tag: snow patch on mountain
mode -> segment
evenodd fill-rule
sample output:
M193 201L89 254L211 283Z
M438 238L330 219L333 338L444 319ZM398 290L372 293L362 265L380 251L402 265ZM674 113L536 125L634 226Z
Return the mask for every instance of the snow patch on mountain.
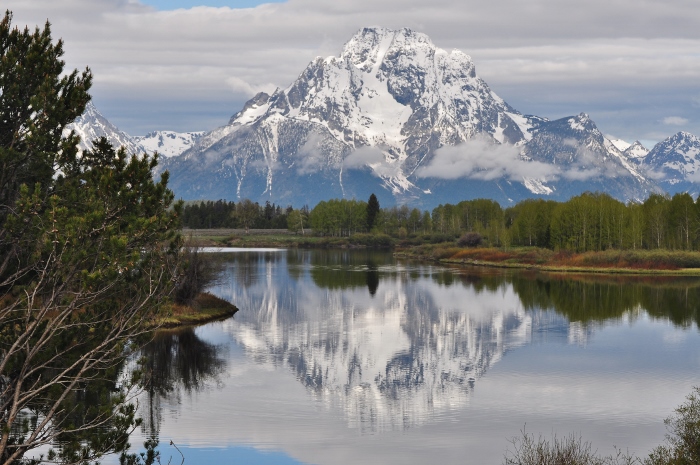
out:
M554 191L553 189L545 185L543 181L541 180L529 178L523 178L523 183L528 190L534 194L541 195L551 195Z
M197 140L205 133L203 132L192 132L182 133L171 131L161 131L152 132L144 136L138 136L133 138L135 142L141 145L145 151L151 153L156 152L165 157L171 157L179 155L186 150L192 147Z
M608 137L607 137L610 141L616 148L622 152L623 152L629 148L632 144L629 143L624 140L616 138Z
M641 142L636 141L623 151L623 153L627 158L639 163L648 155L649 151Z
M604 144L608 154L613 157L633 176L642 183L646 182L646 178L639 168L634 163L630 162L628 157L625 152L621 151L615 143L606 138L604 140Z

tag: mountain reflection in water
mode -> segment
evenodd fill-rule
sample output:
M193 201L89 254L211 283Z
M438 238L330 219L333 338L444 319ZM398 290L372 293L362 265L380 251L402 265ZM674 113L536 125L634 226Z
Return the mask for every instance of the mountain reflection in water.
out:
M285 253L239 253L228 256L222 282L213 292L233 302L241 309L233 321L225 322L225 328L257 364L289 368L315 399L337 405L344 413L348 425L366 434L419 426L442 412L454 411L468 404L476 382L511 349L543 339L560 338L570 343L585 345L594 328L610 320L635 319L645 312L653 318L667 319L682 328L698 324L699 279L645 277L563 276L495 270L437 267L430 265L395 262L390 254L374 252L289 251Z

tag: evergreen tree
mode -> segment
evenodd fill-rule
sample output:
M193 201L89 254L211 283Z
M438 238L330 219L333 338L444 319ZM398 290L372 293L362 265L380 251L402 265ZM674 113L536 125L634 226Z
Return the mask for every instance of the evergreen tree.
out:
M62 135L66 126L82 113L89 98L90 72L63 74L62 43L52 44L49 25L32 33L11 28L11 15L8 11L0 25L0 303L0 464L18 464L30 450L61 441L60 452L50 454L49 460L67 463L88 463L106 453L124 451L128 446L128 433L135 423L135 408L127 402L129 382L117 382L119 371L135 342L177 278L178 223L179 205L171 210L173 195L167 188L167 173L158 183L151 178L157 158L129 156L122 148L116 152L106 140L94 141L94 149L77 156L79 139L73 134ZM99 405L86 405L85 398L93 398Z
M376 196L373 192L369 198L367 204L367 227L368 231L371 231L375 224L378 215L380 211L380 205Z

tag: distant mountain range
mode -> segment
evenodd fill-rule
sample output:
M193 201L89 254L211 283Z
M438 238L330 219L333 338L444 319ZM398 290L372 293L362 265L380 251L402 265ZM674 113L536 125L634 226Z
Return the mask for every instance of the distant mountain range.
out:
M114 127L91 106L74 126L85 141L104 134L133 151L157 151L168 157L159 167L171 172L171 188L182 199L250 199L298 206L340 197L365 199L374 191L383 205L400 204L429 208L438 204L480 197L493 198L504 205L534 196L563 200L585 191L602 191L622 200L642 200L652 192L697 192L696 181L700 181L700 139L681 131L648 151L640 144L607 139L586 113L555 120L520 113L495 94L477 74L471 58L458 50L448 52L435 46L426 35L405 29L364 28L346 43L339 57L315 58L288 88L255 95L226 125L204 133L158 132L134 139Z
M171 157L179 155L186 150L192 147L198 138L202 136L205 132L197 132L179 133L171 131L155 131L143 136L133 137L120 130L106 119L90 101L81 116L67 128L65 132L75 131L81 137L80 150L83 151L91 148L91 141L100 137L106 137L116 147L124 146L129 153L157 152L164 157Z

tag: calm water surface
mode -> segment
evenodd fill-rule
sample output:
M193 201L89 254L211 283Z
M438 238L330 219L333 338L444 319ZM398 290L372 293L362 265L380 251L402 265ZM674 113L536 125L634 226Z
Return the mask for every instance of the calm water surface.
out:
M615 445L642 455L664 439L664 420L700 380L700 281L696 279L584 276L577 277L442 266L395 261L390 254L362 251L287 251L220 253L226 265L220 282L210 290L241 308L234 318L190 330L162 332L144 353L157 383L139 402L146 421L141 435L158 434L163 454L179 463L179 454L167 445L171 439L182 449L188 463L307 464L500 464L511 439L522 430L543 435L578 433L602 453L611 453Z

